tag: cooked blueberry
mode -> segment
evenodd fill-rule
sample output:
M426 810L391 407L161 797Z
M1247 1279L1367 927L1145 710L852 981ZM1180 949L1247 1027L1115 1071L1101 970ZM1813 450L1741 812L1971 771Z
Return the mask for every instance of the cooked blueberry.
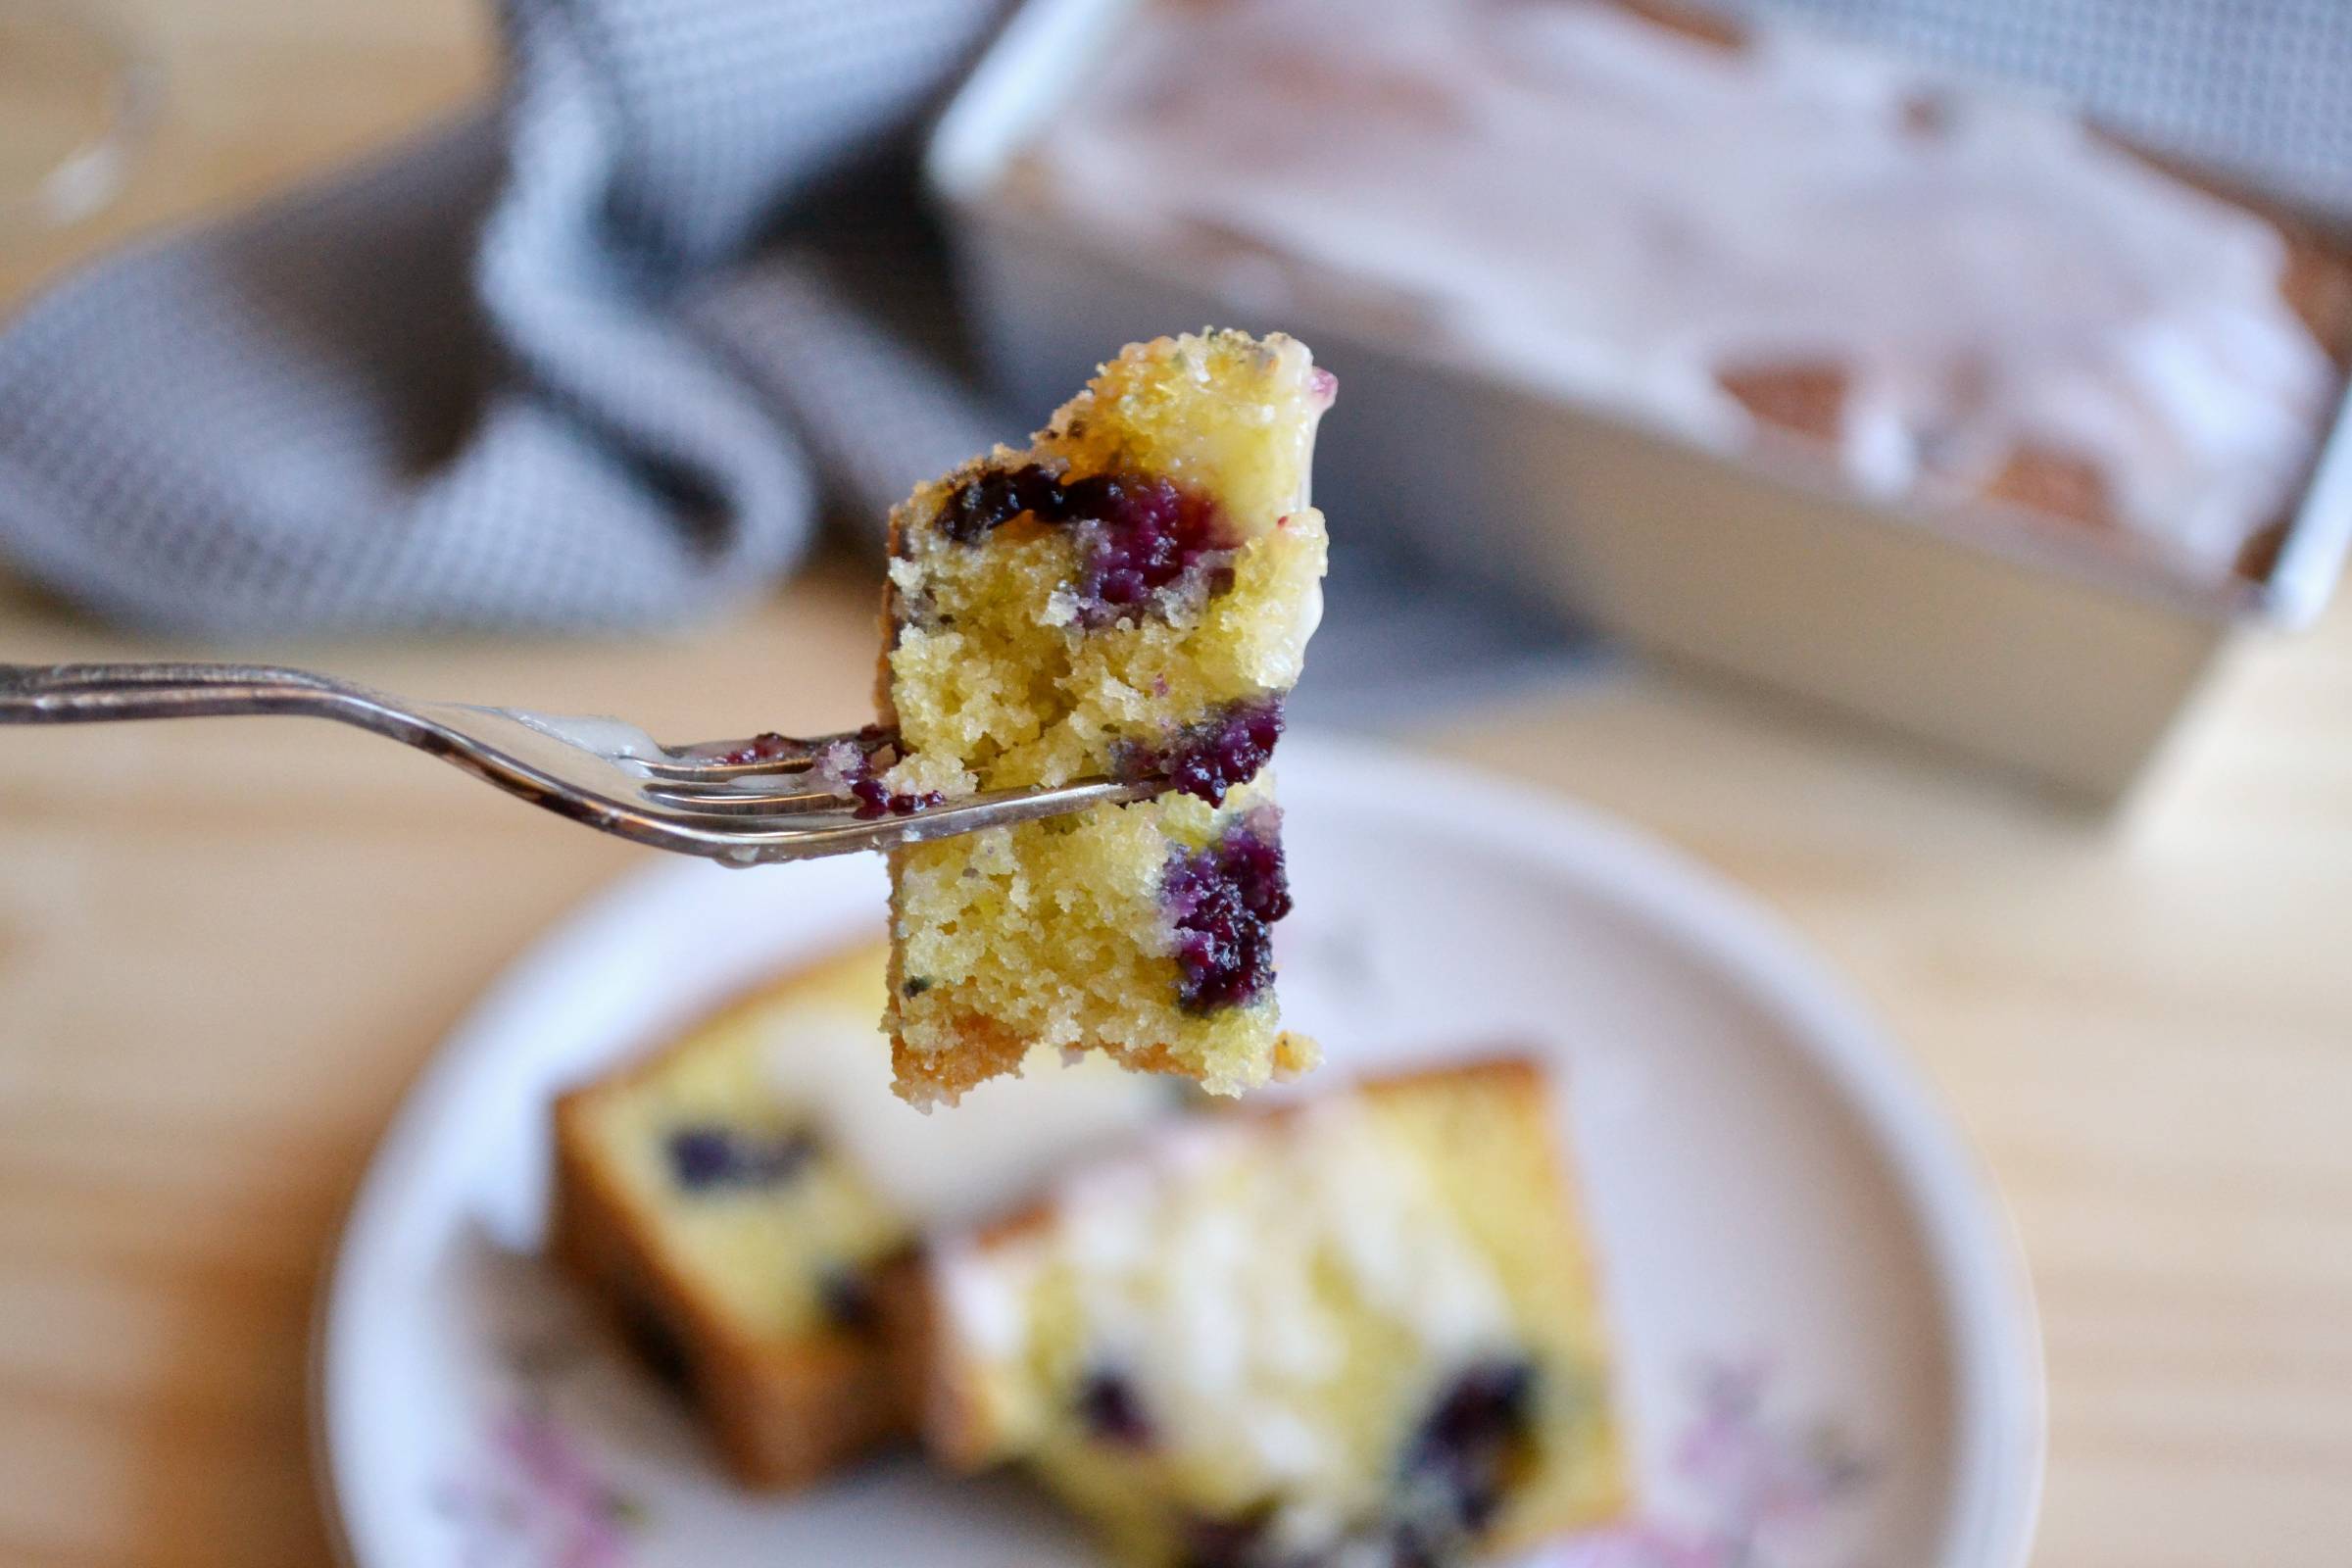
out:
M843 1264L825 1270L818 1279L819 1301L828 1319L836 1326L856 1332L871 1331L879 1322L879 1304L869 1281L863 1273L851 1265Z
M1144 1447L1153 1441L1154 1431L1134 1384L1116 1371L1097 1369L1087 1374L1080 1382L1073 1400L1079 1417L1091 1435L1106 1443L1123 1447Z
M991 470L965 481L950 494L937 518L937 528L956 543L973 544L1024 513L1051 526L1074 525L1080 565L1074 588L1081 624L1100 627L1142 606L1156 592L1193 574L1205 596L1230 588L1232 543L1223 538L1218 511L1209 500L1163 477L1116 472L1065 481L1036 464L1017 468Z
M669 1135L666 1147L672 1174L677 1184L691 1191L717 1185L732 1176L736 1166L736 1151L733 1136L724 1129L705 1125L677 1129Z
M707 754L695 753L696 760L725 765L776 760L792 754L797 750L797 743L777 732L763 732L735 747Z
M1523 1458L1536 1386L1536 1368L1521 1358L1495 1358L1472 1364L1450 1382L1417 1428L1402 1459L1401 1494L1418 1506L1401 1524L1426 1545L1456 1532L1477 1536L1485 1531L1500 1507L1504 1491Z
M1063 490L1054 475L1034 464L1013 470L989 470L963 483L951 494L939 516L939 528L957 543L972 544L1026 511L1049 522L1063 521Z
M815 1134L804 1128L763 1135L738 1132L712 1124L695 1124L672 1130L664 1146L673 1179L688 1192L702 1192L721 1187L778 1185L793 1178L819 1152Z
M918 997L932 988L935 983L931 978L920 976L913 976L906 979L901 986L902 996L910 999Z
M1536 1369L1522 1358L1495 1357L1471 1363L1442 1388L1408 1439L1394 1484L1377 1512L1349 1523L1342 1537L1300 1549L1279 1544L1269 1528L1277 1509L1271 1503L1238 1515L1186 1517L1180 1521L1183 1568L1453 1568L1473 1555L1523 1457L1536 1387Z
M1162 899L1174 931L1179 1004L1189 1011L1203 1012L1250 1003L1265 991L1273 977L1272 924L1290 912L1291 901L1275 811L1255 810L1215 845L1199 852L1176 850L1163 876Z
M1231 545L1222 538L1220 515L1210 501L1166 479L1114 474L1077 482L1070 487L1069 510L1078 524L1079 574L1075 586L1081 624L1097 626L1112 622L1192 574L1204 598L1231 584Z
M817 775L829 789L846 794L856 803L855 816L871 820L887 814L909 815L945 803L942 792L902 793L891 790L883 777L900 758L896 742L880 739L882 733L870 727L859 732L859 742L834 742L821 749L817 758Z
M1131 779L1166 777L1172 788L1213 805L1221 804L1229 790L1253 778L1272 754L1284 727L1284 703L1280 693L1230 704L1200 723L1187 726L1162 746L1134 746L1119 757L1119 775Z
M888 815L910 815L945 803L945 795L940 792L901 793L891 791L883 781L869 772L849 781L847 790L858 803L855 815L862 819L873 819Z
M1417 1433L1417 1443L1436 1451L1457 1450L1469 1446L1509 1437L1524 1427L1535 1384L1535 1368L1525 1360L1496 1358L1472 1364L1451 1382Z

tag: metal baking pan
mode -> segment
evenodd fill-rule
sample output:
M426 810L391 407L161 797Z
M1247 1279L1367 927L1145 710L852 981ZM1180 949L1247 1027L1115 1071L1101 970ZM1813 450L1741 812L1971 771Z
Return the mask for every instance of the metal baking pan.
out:
M1006 27L944 114L927 150L926 181L948 216L962 288L992 375L1023 409L1051 408L1113 344L1213 322L1298 334L1342 379L1342 402L1319 444L1316 491L1337 531L1393 530L1456 570L1521 594L1530 590L1647 653L1768 685L2101 806L2117 801L2141 773L2239 628L2302 626L2327 604L2352 535L2352 404L2338 415L2269 576L2197 586L2122 549L1973 506L1964 511L1865 500L1794 454L1719 455L1426 343L1407 343L1344 318L1259 320L1170 265L1114 256L1025 205L995 202L1007 168L1142 0L1031 0Z

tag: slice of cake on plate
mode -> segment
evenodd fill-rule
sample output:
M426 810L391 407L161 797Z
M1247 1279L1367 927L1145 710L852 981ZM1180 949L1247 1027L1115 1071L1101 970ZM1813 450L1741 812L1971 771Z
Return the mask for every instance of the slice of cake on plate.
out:
M1165 1109L1164 1086L1096 1062L1074 1071L1052 1064L989 1093L985 1114L927 1119L893 1097L876 1028L887 958L878 943L798 971L687 1029L662 1048L562 1097L556 1108L552 1251L584 1285L651 1367L677 1386L740 1480L770 1488L806 1484L911 1428L882 1327L881 1306L913 1246L915 1221L973 1214L1029 1187L1068 1151L1131 1130Z
M1135 1152L1070 1175L1046 1201L1006 1222L934 1243L911 1294L893 1293L894 1320L919 1373L925 1438L942 1458L962 1469L1017 1460L1100 1529L1121 1560L1145 1568L1422 1567L1525 1545L1619 1515L1628 1491L1591 1249L1576 1216L1544 1076L1525 1060L1500 1059L1388 1078L1282 1108L1208 1117L1168 1130Z
M764 1058L775 1041L856 1032L863 1009L880 1002L882 959L870 949L810 969L718 1013L647 1060L564 1096L557 1107L553 1250L601 1299L641 1357L683 1392L741 1480L770 1486L802 1485L905 1429L875 1319L875 1272L910 1247L910 1226L820 1123L818 1105L771 1083Z
M903 752L876 793L894 809L981 791L1113 776L1168 778L1157 799L899 849L892 854L894 944L887 1020L900 1093L925 1105L1015 1068L1033 1046L1104 1053L1135 1068L1180 1074L1231 1095L1311 1061L1311 1047L1278 1031L1269 927L1291 907L1276 809L1264 766L1319 613L1326 535L1307 495L1314 432L1336 385L1294 339L1217 330L1128 347L1021 452L1004 448L919 489L894 514L881 703Z

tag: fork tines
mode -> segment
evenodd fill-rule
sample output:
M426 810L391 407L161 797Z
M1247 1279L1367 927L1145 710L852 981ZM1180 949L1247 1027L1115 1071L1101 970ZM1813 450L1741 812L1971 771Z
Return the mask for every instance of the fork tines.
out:
M875 769L877 757L896 751L896 733L882 726L867 726L857 731L803 738L768 731L743 740L707 742L664 750L663 757L639 760L650 779L642 790L647 799L667 808L719 816L771 815L856 808L848 787L853 777ZM760 787L768 779L808 780L803 787Z

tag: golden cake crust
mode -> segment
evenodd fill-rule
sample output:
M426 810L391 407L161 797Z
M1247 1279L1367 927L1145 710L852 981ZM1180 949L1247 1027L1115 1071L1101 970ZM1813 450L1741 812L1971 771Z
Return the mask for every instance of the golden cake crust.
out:
M946 1049L928 1052L912 1051L901 1036L891 1040L894 1077L906 1097L916 1102L955 1103L962 1093L989 1079L1017 1071L1026 1053L1026 1044L1004 1027L981 1015L964 1013L944 1025L954 1035L954 1044ZM900 984L900 959L894 950L893 986Z

